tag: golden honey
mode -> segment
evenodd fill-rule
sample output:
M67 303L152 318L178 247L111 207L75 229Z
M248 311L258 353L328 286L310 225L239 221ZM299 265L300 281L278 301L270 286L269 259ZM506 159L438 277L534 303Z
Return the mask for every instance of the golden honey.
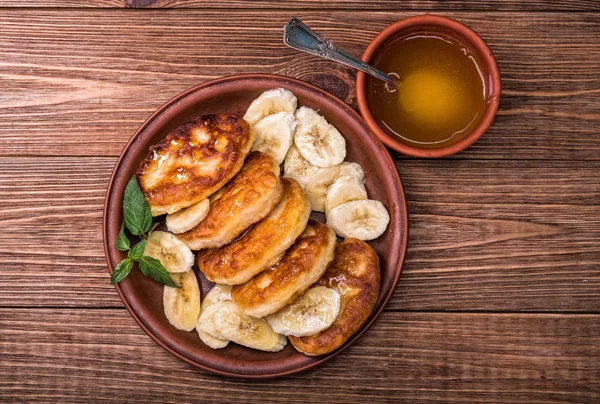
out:
M371 77L367 78L367 86L369 107L378 124L388 133L407 145L422 148L437 148L454 144L469 133L482 117L486 102L485 80L474 57L467 48L455 40L438 34L417 34L397 39L381 49L372 63L375 67L399 79L398 88L391 88L383 82Z

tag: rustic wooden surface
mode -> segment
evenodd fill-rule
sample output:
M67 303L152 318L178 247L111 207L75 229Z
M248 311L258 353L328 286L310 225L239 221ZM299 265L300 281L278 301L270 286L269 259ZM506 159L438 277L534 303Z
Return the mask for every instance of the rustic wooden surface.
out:
M600 4L594 0L568 0L564 1L528 0L507 0L499 2L492 0L376 0L293 0L282 4L281 0L222 0L214 2L203 0L0 0L0 7L71 8L75 7L96 8L183 8L206 9L229 9L233 8L252 9L282 9L291 10L311 8L322 9L377 10L431 10L435 11L452 10L483 10L487 11L508 10L569 11L600 10Z
M0 0L0 221L0 402L270 402L427 402L598 403L600 399L600 75L600 3L596 1L413 1L305 0L296 2L171 0ZM148 338L126 312L108 279L100 231L104 193L115 160L134 130L163 102L189 87L215 77L240 73L268 72L292 76L317 84L355 106L354 73L330 62L295 53L281 44L281 27L290 16L299 17L358 56L376 33L397 19L430 11L466 22L486 40L497 57L502 75L503 93L499 114L487 134L468 150L450 158L431 161L395 155L409 201L410 233L408 258L395 295L380 320L355 346L325 365L299 375L271 381L248 382L212 376L173 358Z

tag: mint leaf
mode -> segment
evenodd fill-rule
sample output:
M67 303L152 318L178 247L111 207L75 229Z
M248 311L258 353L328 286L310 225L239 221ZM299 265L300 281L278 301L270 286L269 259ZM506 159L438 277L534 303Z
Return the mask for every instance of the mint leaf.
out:
M119 282L128 276L133 266L133 262L130 258L126 258L119 263L114 269L111 276L111 284L115 284Z
M128 254L128 257L135 261L139 261L142 258L144 250L146 245L146 241L142 241L138 243L132 248L131 249Z
M166 270L162 265L159 260L148 256L143 256L139 261L139 265L140 269L144 275L148 276L154 279L158 282L171 287L182 287L173 281Z
M127 228L133 235L140 235L146 233L150 228L152 224L152 218L149 206L138 184L137 179L134 175L129 182L125 190L123 203L124 221Z
M130 242L124 231L124 224L123 222L120 230L118 234L115 246L117 250L121 251L125 251L129 250L130 246Z

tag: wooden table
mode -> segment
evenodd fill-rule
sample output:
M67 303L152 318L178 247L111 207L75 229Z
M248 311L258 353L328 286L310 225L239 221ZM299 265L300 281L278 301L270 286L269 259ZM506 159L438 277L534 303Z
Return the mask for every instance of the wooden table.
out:
M600 18L600 2L594 0L546 1L416 1L304 0L300 1L112 0L0 0L0 221L0 402L231 402L425 402L600 403ZM355 345L325 365L296 376L269 381L239 381L206 374L169 355L143 333L124 308L109 280L102 245L101 226L103 197L115 160L136 128L162 103L185 89L213 78L240 73L274 73L299 78L323 87L356 107L353 70L288 49L282 43L282 25L294 15L358 56L377 32L396 20L427 12L452 17L470 26L486 40L496 56L502 75L503 92L499 113L489 131L470 149L450 158L435 160L413 159L394 154L409 200L410 234L407 261L394 297L376 325Z

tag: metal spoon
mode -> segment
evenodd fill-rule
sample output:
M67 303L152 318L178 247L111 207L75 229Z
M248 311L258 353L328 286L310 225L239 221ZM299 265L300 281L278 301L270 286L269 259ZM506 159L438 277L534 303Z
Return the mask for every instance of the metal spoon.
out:
M335 61L356 69L382 80L396 88L398 87L398 81L392 77L356 58L333 45L333 43L313 31L305 24L297 18L291 18L284 27L284 43L290 47L310 54Z

